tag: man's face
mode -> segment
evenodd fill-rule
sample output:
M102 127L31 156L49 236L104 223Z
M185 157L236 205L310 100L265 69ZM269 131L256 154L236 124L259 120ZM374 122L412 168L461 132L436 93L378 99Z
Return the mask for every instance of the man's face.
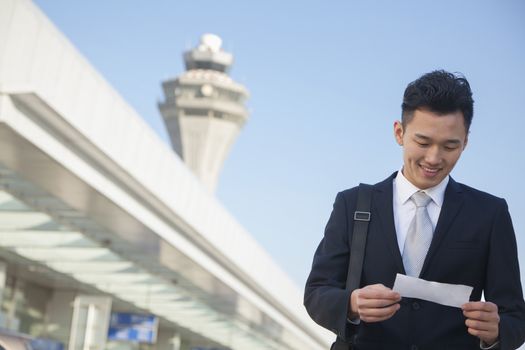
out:
M394 132L396 140L403 148L404 157L403 175L414 185L420 189L426 189L437 185L451 172L465 147L467 143L467 135L464 123L463 114L459 111L441 115L435 113L427 109L417 109L411 121L404 128L399 120L394 123Z

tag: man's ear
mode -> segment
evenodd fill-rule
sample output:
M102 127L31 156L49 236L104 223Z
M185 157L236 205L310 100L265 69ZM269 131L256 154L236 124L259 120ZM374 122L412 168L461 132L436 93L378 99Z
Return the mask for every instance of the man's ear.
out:
M403 141L404 129L402 124L401 121L398 120L394 122L394 135L397 143L401 146L403 145Z

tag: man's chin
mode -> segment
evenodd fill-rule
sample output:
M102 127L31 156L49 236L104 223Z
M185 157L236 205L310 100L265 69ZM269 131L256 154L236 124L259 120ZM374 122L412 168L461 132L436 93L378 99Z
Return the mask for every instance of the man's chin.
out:
M418 183L416 186L421 189L427 189L438 185L444 179L441 177L437 177L431 178L423 177L418 179Z
M422 190L433 187L439 184L447 176L445 175L443 176L444 169L439 169L436 173L432 173L426 172L419 166L416 172L411 174L408 176L404 174L407 179L417 187Z

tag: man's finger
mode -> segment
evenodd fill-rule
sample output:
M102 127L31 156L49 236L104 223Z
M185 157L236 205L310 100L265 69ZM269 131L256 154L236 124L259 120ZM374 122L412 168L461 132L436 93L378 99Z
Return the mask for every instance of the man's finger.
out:
M488 344L492 344L497 340L498 336L498 332L496 331L483 331L471 328L468 328L468 333L479 338Z
M493 332L497 329L498 325L490 322L485 322L476 320L468 319L465 322L465 323L469 329L470 328L480 331L489 331Z
M359 309L360 313L360 315L363 315L371 317L380 317L392 315L400 308L399 304L395 304L387 307L377 308L365 308Z
M374 299L379 299L398 300L401 298L400 294L389 289L388 289L363 288L365 289L363 289L359 291L359 298Z
M383 321L390 318L397 312L399 308L399 303L388 308L376 309L367 309L363 310L363 312L360 317L362 321L371 323L372 322L376 322Z
M488 322L491 321L495 322L499 322L499 316L497 312L476 311L464 311L463 313L466 318L475 320L479 320Z
M390 299L359 299L357 303L359 308L363 307L368 308L384 308L398 303L398 301L394 301Z
M491 302L484 302L478 301L480 302L470 302L463 305L462 304L462 309L465 311L480 311L491 312L498 311L498 309L497 305Z

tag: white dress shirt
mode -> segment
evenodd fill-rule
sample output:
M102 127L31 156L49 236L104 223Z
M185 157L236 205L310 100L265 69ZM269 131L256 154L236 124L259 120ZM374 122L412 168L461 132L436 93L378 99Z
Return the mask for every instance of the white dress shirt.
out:
M415 203L409 199L414 193L421 190L415 186L403 175L401 169L397 174L393 181L393 210L395 227L399 249L402 256L404 246L409 227L415 215L416 209ZM440 214L444 199L445 191L449 181L449 175L436 186L423 190L432 200L427 206L427 210L433 226L433 231L436 227L437 223Z

